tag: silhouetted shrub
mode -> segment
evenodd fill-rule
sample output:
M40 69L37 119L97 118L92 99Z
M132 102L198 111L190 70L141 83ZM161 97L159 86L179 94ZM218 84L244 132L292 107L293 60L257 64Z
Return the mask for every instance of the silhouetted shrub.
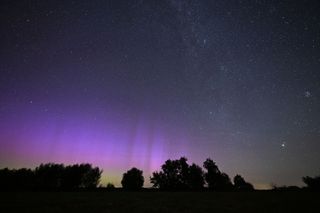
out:
M106 187L106 189L110 190L114 190L115 188L114 184L110 183L108 183Z
M272 189L274 191L299 191L302 189L297 186L285 186L287 185L282 186L278 186L274 185Z
M243 177L239 175L236 175L234 178L234 186L236 190L243 191L250 191L254 190L254 188L252 184L245 181Z
M144 181L143 172L140 170L136 168L135 168L130 169L130 170L123 174L123 177L121 183L124 189L131 190L138 190L142 188L144 183Z
M320 176L312 177L306 176L302 178L303 182L306 184L308 189L311 190L316 191L320 191Z

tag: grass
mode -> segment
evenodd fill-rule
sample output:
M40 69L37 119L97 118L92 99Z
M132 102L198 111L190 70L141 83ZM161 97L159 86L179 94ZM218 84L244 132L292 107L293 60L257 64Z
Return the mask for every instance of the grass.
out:
M274 192L268 191L246 192L148 192L116 192L0 192L0 212L56 212L54 213L62 212L74 212L78 213L85 212L115 212L119 213L123 212L136 213L134 212L144 213L161 212L165 213L170 212L194 212L198 213L203 212L263 212L320 212L320 193L302 192Z

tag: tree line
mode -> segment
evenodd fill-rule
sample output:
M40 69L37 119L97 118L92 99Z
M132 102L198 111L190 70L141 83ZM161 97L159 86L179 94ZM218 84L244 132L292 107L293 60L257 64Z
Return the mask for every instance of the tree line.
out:
M100 180L102 172L98 167L94 167L90 164L78 164L66 166L59 164L50 163L46 164L42 164L33 170L24 168L16 170L15 169L11 170L7 168L0 170L0 188L4 190L74 190L83 188L86 189L91 189L96 188Z
M167 160L161 167L160 171L153 172L150 181L153 185L153 187L162 190L172 190L176 191L183 190L202 190L207 189L213 191L229 191L234 190L249 191L254 190L253 185L245 181L243 177L237 174L234 178L233 183L227 174L220 171L218 167L214 161L208 158L203 164L205 171L199 166L193 163L194 164L189 165L186 157L181 157L180 159L172 160ZM122 184L123 188L131 190L136 190L142 188L143 184L143 178L142 171L136 168L133 168L123 175Z
M90 164L77 164L65 166L61 164L47 163L49 164L42 164L33 170L24 168L20 169L7 169L9 168L0 169L0 190L68 190L97 189L101 178L102 171L99 167L94 167ZM220 170L214 161L209 158L203 162L203 168L193 163L190 166L184 156L179 159L173 160L168 159L161 167L160 171L153 172L150 178L151 183L153 188L160 190L173 191L189 190L229 191L254 191L253 185L245 180L242 176L237 174L232 181L228 175ZM144 180L143 171L134 167L123 174L121 182L123 189L135 191L143 188ZM314 190L320 190L320 176L315 177L303 176L303 182L307 185L307 189ZM289 190L296 187L277 187L276 190ZM109 183L106 188L113 189L114 185Z

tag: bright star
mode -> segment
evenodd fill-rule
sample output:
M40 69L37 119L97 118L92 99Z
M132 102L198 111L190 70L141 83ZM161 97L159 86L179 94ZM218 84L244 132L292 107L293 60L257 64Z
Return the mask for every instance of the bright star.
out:
M311 96L311 92L309 91L305 91L304 95L306 98L310 98Z

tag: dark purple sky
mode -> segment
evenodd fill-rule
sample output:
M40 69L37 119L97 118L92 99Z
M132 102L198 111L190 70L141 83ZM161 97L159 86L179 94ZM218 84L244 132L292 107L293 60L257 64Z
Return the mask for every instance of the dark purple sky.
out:
M0 72L0 167L34 167L44 162L74 163L89 162L104 169L103 183L112 182L118 185L123 172L133 166L143 169L147 181L151 172L157 170L166 159L183 156L200 165L208 157L216 161L220 169L232 176L239 173L259 188L272 184L302 185L301 176L319 174L320 150L320 6L319 1L280 1L276 0L246 1L203 1L175 0L153 1L142 0L136 1L6 1L0 2L1 25Z

